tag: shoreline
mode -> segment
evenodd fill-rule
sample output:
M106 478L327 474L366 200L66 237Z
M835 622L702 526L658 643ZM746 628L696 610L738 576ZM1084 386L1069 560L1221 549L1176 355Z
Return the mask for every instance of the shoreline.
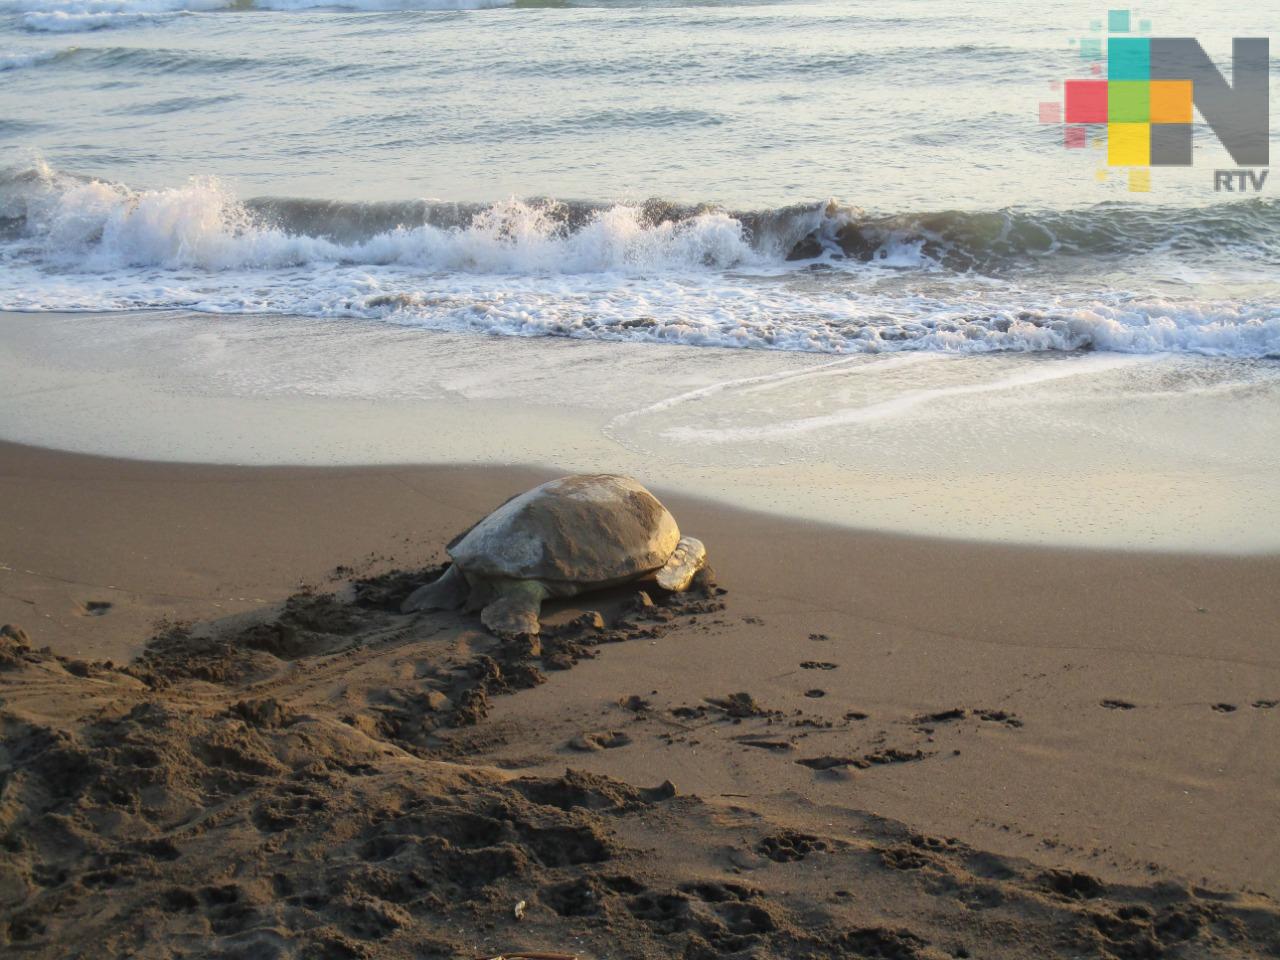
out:
M497 703L489 722L504 733L475 759L540 775L573 766L638 784L673 779L702 796L746 794L760 810L846 804L1003 854L1067 864L1113 879L1146 877L1148 864L1218 887L1280 892L1277 851L1257 839L1267 836L1279 710L1253 706L1280 697L1280 655L1274 649L1280 557L1224 557L1067 550L925 539L852 531L736 510L659 490L686 532L704 538L729 605L723 621L656 640L612 646L571 673ZM215 467L118 461L0 444L0 621L22 624L37 645L80 659L127 661L162 622L215 621L264 615L305 582L322 591L338 589L349 576L437 561L448 538L510 495L550 475L544 472L469 466L352 469ZM728 738L681 745L639 739L628 749L566 754L562 745L619 698L641 693L670 710L739 689L784 712L795 707L834 722L850 710L872 717L856 736L911 744L933 758L831 779ZM970 722L923 733L911 718L960 708L966 717L997 710L1017 717L1020 726ZM811 731L797 750L850 749L840 729ZM589 607L590 597L564 604L564 617ZM800 669L810 659L836 664L831 670ZM89 602L112 604L96 616Z
M550 464L453 461L427 462L414 461L326 464L280 463L245 463L120 456L0 439L0 465L6 455L38 459L48 455L113 465L126 471L135 466L140 476L154 470L226 472L228 479L236 474L257 475L264 481L296 482L308 476L361 477L376 475L394 476L417 471L451 474L479 471L510 477L527 477L531 485L572 473L574 468ZM912 543L969 548L1083 555L1109 555L1151 559L1176 559L1210 561L1251 561L1280 560L1280 549L1235 553L1198 549L1157 549L1099 544L1069 544L994 540L905 531L824 521L735 505L711 497L667 487L657 480L645 484L664 500L694 504L709 511L744 515L766 521L795 524L842 535Z
M550 338L496 337L415 329L378 322L154 312L115 314L0 314L0 438L141 461L342 466L463 463L632 474L649 484L742 508L857 529L968 541L1243 555L1280 553L1280 524L1268 523L1280 498L1280 474L1272 452L1280 442L1272 399L1280 394L1275 366L1254 362L1114 354L952 356L940 353L845 356Z

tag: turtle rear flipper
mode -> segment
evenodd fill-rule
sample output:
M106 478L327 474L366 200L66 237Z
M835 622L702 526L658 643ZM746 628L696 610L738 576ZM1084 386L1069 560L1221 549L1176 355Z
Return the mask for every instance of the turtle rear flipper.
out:
M706 547L700 540L690 537L682 537L677 544L675 550L664 566L657 571L656 578L658 585L665 590L673 592L682 592L687 589L694 577L706 562Z
M540 631L539 618L541 603L551 593L544 584L535 580L516 580L503 583L495 588L496 598L482 609L480 616L484 626L497 636L504 639L511 639L521 636L536 636Z
M468 598L469 586L465 577L457 565L453 564L436 580L417 589L401 604L401 613L438 610L452 610L461 607Z

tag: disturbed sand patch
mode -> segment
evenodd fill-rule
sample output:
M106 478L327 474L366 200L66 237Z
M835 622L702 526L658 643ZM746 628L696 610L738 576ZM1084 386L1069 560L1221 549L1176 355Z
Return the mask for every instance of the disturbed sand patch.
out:
M734 627L717 616L725 601L709 575L691 593L618 604L549 629L540 644L500 643L457 614L402 617L398 603L430 570L359 580L337 594L303 592L268 614L208 624L169 624L126 666L64 658L11 630L0 635L3 747L0 794L0 943L33 957L472 957L519 949L637 958L801 957L900 958L1071 956L1107 958L1246 957L1280 953L1280 912L1268 898L1165 882L1119 885L974 849L852 808L831 816L826 833L802 830L742 806L709 803L667 782L643 788L572 769L559 776L519 776L476 760L505 734L487 720L492 698L574 678L546 673L606 653L610 643ZM665 712L728 730L754 724L774 733L740 736L743 747L792 750L814 719L770 708L740 691ZM992 711L960 708L913 718L900 733L924 744L940 724L1009 722ZM778 758L823 770L923 759L927 753L887 745L857 757ZM644 724L662 715L650 699L620 692L618 706Z

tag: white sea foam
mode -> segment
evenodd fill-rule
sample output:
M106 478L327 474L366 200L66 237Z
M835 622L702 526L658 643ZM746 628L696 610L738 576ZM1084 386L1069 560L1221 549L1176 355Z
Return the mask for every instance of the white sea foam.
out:
M276 11L291 11L315 9L335 9L365 11L438 11L484 9L510 5L515 0L253 0L247 3L236 0L0 0L0 13L21 15L24 28L38 32L80 32L116 27L127 27L158 21L177 15L232 9L254 9Z
M0 12L20 14L25 29L36 32L65 33L83 32L107 28L134 26L176 14L217 9L226 6L226 0L0 0Z
M139 192L100 181L74 182L52 176L12 202L24 217L46 260L99 273L126 267L195 268L213 271L276 268L316 263L376 265L405 264L429 269L490 273L580 273L733 266L756 259L740 222L723 213L707 213L684 220L647 226L638 207L621 205L597 212L581 229L567 231L550 206L512 200L482 210L466 229L442 229L427 225L392 230L349 245L258 224L242 204L215 179L196 179L181 187Z
M20 233L0 242L0 309L89 310L184 307L202 311L361 317L438 330L675 343L845 354L917 351L960 353L1098 350L1143 354L1170 352L1232 357L1280 357L1280 307L1264 299L1215 299L1114 291L1109 281L1038 284L941 271L923 254L904 245L869 263L834 261L824 274L785 262L772 244L755 239L743 221L725 212L706 211L656 221L637 205L582 209L571 219L554 205L509 200L479 210L450 227L422 224L368 233L348 242L273 226L214 179L196 179L176 188L136 191L117 184L73 179L46 170L10 181L0 195L0 215L25 224Z
M252 7L257 9L281 11L320 9L324 8L375 12L476 10L498 8L512 5L516 0L252 0Z
M52 61L58 58L63 51L59 50L38 50L22 52L0 53L0 72L28 68Z
M1150 361L1153 357L1109 356L1093 356L1070 363L1020 370L991 381L907 390L887 399L863 405L848 407L819 415L752 425L721 428L685 425L672 427L662 431L663 438L686 443L740 443L793 438L806 434L824 432L835 428L898 418L926 404L979 394L994 393L1036 386L1058 380L1083 376L1092 376ZM882 374L884 367L882 363L875 371Z

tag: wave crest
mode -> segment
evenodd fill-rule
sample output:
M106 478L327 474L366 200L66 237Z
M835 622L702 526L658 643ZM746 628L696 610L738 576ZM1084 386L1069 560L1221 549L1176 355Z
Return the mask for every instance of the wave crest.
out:
M182 15L229 10L257 10L282 12L318 9L333 9L378 12L475 10L509 6L516 0L0 0L0 13L20 16L25 29L35 32L70 33L143 25Z
M47 262L99 273L125 267L196 268L215 271L250 268L277 268L314 263L383 265L406 264L433 270L487 273L591 273L715 268L721 269L757 259L742 223L727 213L711 211L655 218L652 209L634 205L590 206L513 199L492 205L338 205L266 200L248 204L240 202L215 178L196 178L177 188L139 191L97 180L73 180L45 170L19 180L25 189L0 192L1 210L32 245L28 249Z
M211 269L317 261L381 263L402 262L440 269L510 272L532 271L578 273L610 270L775 264L811 260L860 262L900 268L932 268L997 276L1039 267L1048 262L1169 254L1173 257L1229 254L1243 262L1280 259L1280 202L1258 198L1188 209L1112 203L1071 210L952 211L875 215L830 200L747 212L657 199L622 204L546 199L509 200L494 204L416 201L371 203L271 197L239 201L214 178L194 178L179 188L146 191L41 169L0 171L0 209L32 238L46 237L47 256L56 257L60 246L71 245L94 263L161 266L192 265Z
M1224 244L1264 252L1276 244L1277 205L1262 200L1186 210L1121 208L1117 205L1044 213L1016 210L870 217L830 201L741 213L658 200L627 204L512 199L491 205L431 202L371 203L271 198L242 201L217 180L197 177L178 187L145 191L39 168L0 175L0 309L79 310L162 308L360 317L432 329L837 353L921 351L954 352L1107 350L1134 353L1183 352L1242 358L1280 358L1280 318L1270 277L1247 276L1241 297L1171 281L1118 289L1115 279L1122 256L1134 257L1126 273L1143 277L1155 266L1212 263Z

